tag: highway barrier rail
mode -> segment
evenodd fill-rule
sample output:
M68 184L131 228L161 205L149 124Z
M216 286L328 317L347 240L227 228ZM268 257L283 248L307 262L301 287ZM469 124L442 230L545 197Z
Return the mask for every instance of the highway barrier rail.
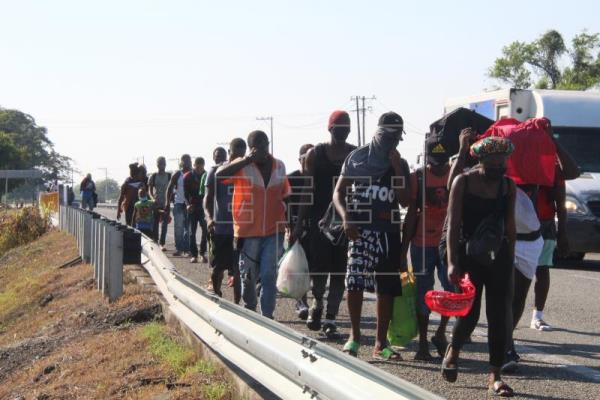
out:
M411 383L392 375L365 362L349 356L334 348L297 332L279 323L211 294L203 288L178 273L171 262L156 243L138 232L94 213L71 207L61 206L59 222L61 229L72 234L76 237L82 259L92 264L100 290L113 300L121 296L123 285L123 264L136 263L135 257L139 254L138 262L147 270L166 301L172 313L216 353L246 373L278 397L285 399L359 400L416 399L436 400L441 398Z

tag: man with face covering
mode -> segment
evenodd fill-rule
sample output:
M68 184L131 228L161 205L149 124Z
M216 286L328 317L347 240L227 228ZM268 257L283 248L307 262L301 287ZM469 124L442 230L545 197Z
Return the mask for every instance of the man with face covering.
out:
M409 168L405 160L401 158L396 148L402 139L403 129L403 119L395 112L387 112L380 117L377 131L370 143L351 152L344 162L340 177L334 190L333 201L337 211L342 218L345 232L349 240L346 285L348 292L347 299L352 329L349 339L344 346L344 352L357 357L360 344L360 330L361 314L364 290L377 293L377 328L373 357L385 360L398 360L401 356L391 348L386 338L393 307L393 297L401 295L400 271L404 266L401 261L400 215L399 205L408 206L410 195L408 188Z
M305 160L305 176L311 181L312 204L300 206L299 219L304 220L307 216L309 220L309 235L308 239L311 258L309 265L311 270L312 290L314 301L309 313L307 326L310 330L317 331L322 328L324 333L328 336L334 336L337 332L335 321L345 289L344 280L347 258L347 249L345 244L336 246L319 230L319 222L326 212L332 199L335 182L339 177L344 160L356 147L345 142L350 132L350 118L347 112L338 110L333 112L329 118L328 129L330 136L329 142L320 143L307 152ZM321 322L324 306L324 297L328 279L329 277L329 287L324 325ZM301 226L295 225L294 238L302 238ZM305 199L304 204L310 203L310 199Z
M242 283L242 296L246 309L257 310L257 296L256 284L259 278L262 286L260 302L262 316L273 319L276 302L276 285L277 263L283 252L283 237L286 227L286 209L285 200L291 192L285 169L284 163L269 154L269 139L263 131L253 131L248 136L247 143L251 153L220 167L216 174L217 179L231 179L233 183L232 213L235 237L240 254L239 266Z

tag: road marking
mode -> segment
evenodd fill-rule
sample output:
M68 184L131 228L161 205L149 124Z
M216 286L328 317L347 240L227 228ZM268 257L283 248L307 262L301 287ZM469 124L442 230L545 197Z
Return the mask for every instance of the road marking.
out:
M570 275L573 277L577 277L585 279L599 281L600 283L600 278L591 277L583 275Z

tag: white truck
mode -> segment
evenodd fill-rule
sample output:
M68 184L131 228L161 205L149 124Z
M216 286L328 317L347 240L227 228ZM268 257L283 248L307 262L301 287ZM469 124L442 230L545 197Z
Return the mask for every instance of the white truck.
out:
M581 259L589 252L600 253L600 92L580 91L501 89L471 96L447 100L444 107L444 114L461 107L469 108L493 120L509 117L524 121L530 118L545 117L551 121L555 138L571 154L578 164L582 173L580 178L566 182L568 219L567 226L570 247L573 259Z

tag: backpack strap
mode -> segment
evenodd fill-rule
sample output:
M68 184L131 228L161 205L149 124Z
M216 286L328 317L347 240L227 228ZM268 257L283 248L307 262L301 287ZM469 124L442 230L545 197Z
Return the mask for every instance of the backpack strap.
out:
M495 212L499 214L501 213L504 201L504 188L506 187L507 183L507 178L503 177L501 182L499 185L498 193L496 198L495 211Z

